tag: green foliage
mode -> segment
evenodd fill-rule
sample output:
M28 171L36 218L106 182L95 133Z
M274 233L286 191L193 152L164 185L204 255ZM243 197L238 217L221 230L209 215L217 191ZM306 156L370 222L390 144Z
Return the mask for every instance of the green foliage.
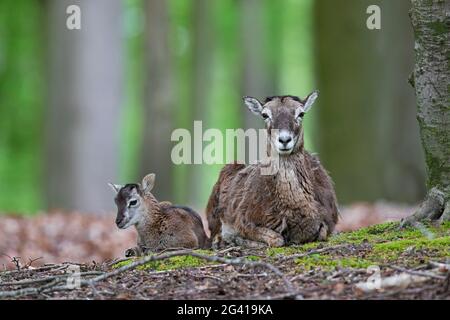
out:
M45 69L43 63L44 36L39 30L45 29L42 25L44 14L44 8L36 1L24 1L2 0L0 4L0 210L21 212L25 213L32 212L42 207L42 166L43 134L42 123L45 82L42 78Z
M46 51L46 6L38 1L24 1L2 0L0 7L0 211L34 212L45 207L43 196L45 189L44 173L45 129L44 107L47 97L43 93L47 91L44 71L48 69ZM211 80L203 90L205 99L211 107L201 116L205 129L212 127L222 130L242 127L245 111L241 101L243 53L240 46L243 19L239 1L225 0L212 2L208 10L213 38L211 45L211 63L208 70ZM256 55L264 55L268 73L275 75L276 91L267 94L284 93L303 95L313 88L312 69L312 0L300 1L289 0L281 2L262 0L261 4L263 16L261 30L268 30L265 35L271 44L262 52L252 52ZM145 0L123 0L123 36L125 47L124 73L125 97L122 110L120 126L115 134L120 136L119 173L120 182L138 181L139 151L142 139L145 73L149 69L145 67ZM175 105L175 127L192 128L194 104L193 97L194 70L195 10L195 1L169 0L168 5L170 22L169 43L172 52ZM175 167L173 201L181 203L189 202L200 208L204 206L222 165L201 165L199 170L197 199L191 199L189 174L194 166L181 165Z

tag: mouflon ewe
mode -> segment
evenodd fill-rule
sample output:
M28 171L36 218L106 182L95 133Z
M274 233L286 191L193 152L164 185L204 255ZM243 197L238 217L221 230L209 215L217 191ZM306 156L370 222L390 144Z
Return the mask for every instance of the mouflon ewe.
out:
M337 202L332 181L317 157L305 150L302 123L304 116L310 109L319 94L315 91L303 99L293 96L278 96L268 97L263 104L253 97L244 97L245 105L255 114L262 117L266 124L268 153L271 158L275 155L277 159L277 171L273 174L261 174L261 170L267 165L260 163L248 165L240 164L228 164L222 170L209 198L206 213L214 245L234 244L248 246L259 246L263 244L276 247L288 244L299 244L307 242L326 240L335 227L339 215Z

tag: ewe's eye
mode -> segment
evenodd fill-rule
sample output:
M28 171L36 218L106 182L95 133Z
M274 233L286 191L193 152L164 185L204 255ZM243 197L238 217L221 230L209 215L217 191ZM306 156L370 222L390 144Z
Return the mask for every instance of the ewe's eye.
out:
M265 120L269 119L269 115L267 113L263 113L261 114L264 120Z
M304 112L300 112L298 116L299 119L302 119L305 113Z
M129 203L129 207L133 207L137 205L137 200L131 200Z

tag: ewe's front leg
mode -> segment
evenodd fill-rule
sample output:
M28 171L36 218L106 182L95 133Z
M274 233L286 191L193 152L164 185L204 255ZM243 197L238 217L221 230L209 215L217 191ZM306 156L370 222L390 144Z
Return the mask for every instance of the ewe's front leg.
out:
M283 236L279 233L271 229L262 227L257 227L252 225L248 225L240 226L238 229L243 237L250 240L264 243L271 247L280 247L285 245L285 241Z

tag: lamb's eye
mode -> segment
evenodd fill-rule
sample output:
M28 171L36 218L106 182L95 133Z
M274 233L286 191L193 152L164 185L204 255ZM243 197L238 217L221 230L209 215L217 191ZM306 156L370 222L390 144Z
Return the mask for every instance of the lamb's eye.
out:
M129 203L129 207L133 207L137 205L137 200L131 200Z
M298 116L299 118L303 118L303 117L305 113L304 112L300 112Z
M265 120L269 119L269 115L267 113L263 113L261 114L264 120Z

